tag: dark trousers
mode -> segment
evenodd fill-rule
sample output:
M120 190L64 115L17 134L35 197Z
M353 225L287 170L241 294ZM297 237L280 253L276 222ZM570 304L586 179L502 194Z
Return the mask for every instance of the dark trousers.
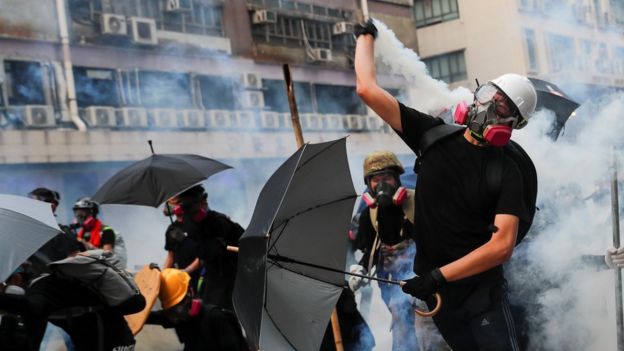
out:
M455 351L473 351L477 350L484 351L514 351L519 350L515 329L507 297L506 282L503 278L503 280L485 281L469 284L449 284L440 290L444 302L440 311L433 319L435 323L448 345ZM436 301L427 301L430 309Z

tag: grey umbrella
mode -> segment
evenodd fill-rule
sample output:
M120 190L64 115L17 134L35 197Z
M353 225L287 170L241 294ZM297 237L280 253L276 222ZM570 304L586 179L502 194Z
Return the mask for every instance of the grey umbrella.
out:
M356 194L352 183L347 160L345 138L325 143L304 145L283 164L270 178L260 193L250 224L239 241L240 250L234 297L235 310L246 332L249 341L257 350L318 350L332 311L341 293L344 282L344 273L338 273L344 269L347 249L347 234Z
M197 184L212 175L232 167L218 161L197 155L189 154L154 154L149 157L134 163L115 174L103 185L99 189L93 197L93 200L102 204L127 204L157 207L171 197Z
M20 196L0 194L0 256L2 260L0 264L0 282L5 280L30 256L48 241L61 232L56 221L49 203L44 202Z

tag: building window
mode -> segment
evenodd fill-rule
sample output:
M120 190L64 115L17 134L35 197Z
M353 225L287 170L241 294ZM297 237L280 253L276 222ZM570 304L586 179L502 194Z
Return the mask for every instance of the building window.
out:
M332 24L328 22L315 21L306 19L282 16L278 16L276 23L260 24L254 25L252 31L254 39L263 42L287 46L321 48L332 49Z
M119 107L119 98L117 86L113 70L105 69L81 67L74 67L73 71L76 87L77 103L79 107L94 106L106 106Z
M606 43L599 43L598 48L597 57L595 63L597 72L603 74L611 74L612 72L609 55Z
M552 34L548 36L548 45L550 52L549 58L550 66L552 72L569 71L574 69L574 60L569 58L575 57L575 51L574 40L570 37Z
M593 45L592 41L584 39L580 44L581 51L579 57L579 70L586 72L591 70L593 53Z
M265 105L272 111L279 112L289 112L290 110L285 84L283 80L277 80L263 79L262 83L264 94ZM303 82L294 82L295 97L297 104L298 112L303 113L309 113L313 112L311 93L311 87L309 83Z
M7 100L9 105L23 105L36 104L40 105L45 104L43 77L43 70L41 64L36 62L22 61L12 61L4 60L5 82Z
M416 25L418 27L422 27L434 24L459 18L459 13L457 0L414 0L414 9Z
M224 76L203 76L201 75L197 77L199 84L201 95L202 106L207 109L219 109L234 110L236 105L236 100L235 96L236 86L233 78Z
M526 50L528 62L528 68L530 71L537 72L539 68L538 64L537 53L537 48L535 35L535 31L532 29L525 29L524 33L526 45Z
M192 7L187 11L182 11L172 12L162 11L157 18L157 23L160 29L194 34L220 36L223 34L222 25L222 7L204 5L199 1L190 1L189 4Z
M450 83L466 80L467 76L465 61L464 50L454 52L423 59L423 61L426 65L432 77Z
M168 72L140 71L139 75L140 87L140 94L142 105L146 107L157 108L191 108L192 106L189 78L189 74Z
M366 114L366 108L357 94L354 86L325 85L321 84L315 84L315 93L317 105L317 112L324 114Z

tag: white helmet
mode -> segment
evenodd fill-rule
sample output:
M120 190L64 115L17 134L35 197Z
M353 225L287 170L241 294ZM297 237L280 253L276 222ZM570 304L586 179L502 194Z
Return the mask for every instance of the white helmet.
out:
M525 126L535 109L537 101L537 95L534 87L528 78L517 74L509 73L492 80L490 82L505 94L515 105L520 115L518 119L513 123L512 127L515 129L520 129Z

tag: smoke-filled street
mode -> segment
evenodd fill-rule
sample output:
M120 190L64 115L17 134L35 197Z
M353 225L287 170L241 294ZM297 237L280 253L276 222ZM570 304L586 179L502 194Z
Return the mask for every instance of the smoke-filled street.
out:
M486 0L148 0L0 0L0 350L209 350L436 351L459 350L624 350L624 298L621 273L624 263L620 229L624 198L624 119L624 5L614 1L502 1L494 6Z

